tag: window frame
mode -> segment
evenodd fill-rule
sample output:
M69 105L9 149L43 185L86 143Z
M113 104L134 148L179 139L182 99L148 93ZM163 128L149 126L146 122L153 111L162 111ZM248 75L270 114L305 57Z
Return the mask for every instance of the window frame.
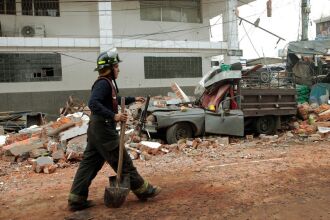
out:
M41 0L21 0L22 11L22 15L25 16L35 16L54 17L60 17L60 0L52 0L51 3L53 4L54 8L48 8L46 7L42 8L41 5L46 3ZM52 15L47 12L47 10L53 10L55 11L55 15Z
M0 83L19 83L42 82L57 82L63 80L63 74L61 56L60 54L48 53L19 53L21 52L13 53L6 53L2 52L4 53L0 53ZM14 61L19 60L21 61L18 63Z
M145 21L152 21L169 22L173 22L192 23L203 23L202 13L202 9L201 0L195 0L196 2L197 7L195 8L198 15L198 17L199 21L191 21L189 18L183 19L183 12L184 6L180 5L176 6L175 3L168 1L163 1L158 4L160 5L156 5L155 8L160 8L160 20L152 19L145 19L143 14L142 13L143 10L147 11L148 10L148 0L143 0L139 0L140 10L140 20ZM180 19L179 21L175 21L168 19L169 20L164 19L164 15L163 11L166 9L170 9L173 8L179 8L180 10ZM150 2L149 4L151 4L156 1L152 0L149 0Z
M1 0L4 2L0 4L4 7L2 8L1 6L0 10L0 14L3 15L16 15L16 0ZM9 10L13 10L8 13L8 8L11 8L7 6L11 6L10 5L14 6L10 9Z
M161 79L184 78L198 78L202 77L203 67L203 61L202 57L198 56L194 57L168 57L148 56L144 56L144 75L145 79Z

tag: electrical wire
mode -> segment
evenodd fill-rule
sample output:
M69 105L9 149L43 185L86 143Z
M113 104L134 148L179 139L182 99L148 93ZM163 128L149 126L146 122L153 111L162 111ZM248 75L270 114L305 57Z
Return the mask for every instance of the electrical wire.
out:
M250 37L245 28L244 23L242 23L243 28L252 46L254 50L260 59L260 56L253 43L251 39L250 38Z

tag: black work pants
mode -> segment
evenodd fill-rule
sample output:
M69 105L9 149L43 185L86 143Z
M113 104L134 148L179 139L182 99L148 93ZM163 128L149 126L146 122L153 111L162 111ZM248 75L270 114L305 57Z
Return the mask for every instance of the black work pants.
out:
M115 124L112 120L107 120L99 116L94 116L91 117L87 134L88 141L86 149L84 152L83 158L76 173L70 193L87 199L88 195L88 189L92 181L102 167L106 160L114 170L117 172L119 152L119 137L115 128ZM130 175L130 182L131 190L135 190L139 188L143 185L144 181L134 166L132 161L125 149L124 153L122 175Z

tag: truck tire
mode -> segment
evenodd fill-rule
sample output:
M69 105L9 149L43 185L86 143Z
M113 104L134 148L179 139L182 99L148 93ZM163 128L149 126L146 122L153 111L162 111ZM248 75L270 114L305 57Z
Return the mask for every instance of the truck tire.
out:
M256 129L259 134L268 134L266 135L274 134L276 129L276 124L275 117L271 116L261 116L263 117L259 117L256 121Z
M166 139L168 144L172 144L176 143L181 139L189 138L193 137L193 130L190 124L186 122L179 122L181 123L177 123L168 128L166 132Z

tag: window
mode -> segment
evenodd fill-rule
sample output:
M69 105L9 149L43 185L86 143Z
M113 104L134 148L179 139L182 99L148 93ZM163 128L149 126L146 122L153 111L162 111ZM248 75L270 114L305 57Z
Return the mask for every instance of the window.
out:
M156 21L182 22L191 23L202 23L201 14L200 0L158 0L160 1L152 0L140 0L140 16L141 20Z
M0 82L24 82L47 81L62 81L61 57L59 54L47 53L0 53Z
M22 14L25 15L43 16L47 16L56 17L60 16L59 7L59 0L51 0L47 1L41 0L22 0Z
M16 5L15 0L1 0L0 3L0 14L8 14L15 15L16 13Z
M202 57L144 57L145 78L148 79L174 78L187 78L202 77Z

